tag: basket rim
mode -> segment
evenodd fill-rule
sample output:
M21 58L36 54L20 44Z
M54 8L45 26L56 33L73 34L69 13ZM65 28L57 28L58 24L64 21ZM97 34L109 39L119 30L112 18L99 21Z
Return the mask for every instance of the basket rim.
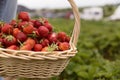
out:
M19 50L14 50L2 48L0 48L0 57L9 58L16 58L28 60L33 59L38 59L43 60L47 59L52 60L64 59L75 56L76 52L77 54L77 49L74 44L70 44L70 49L68 50L63 51L59 51L45 52L40 52L42 51L38 52L33 51Z

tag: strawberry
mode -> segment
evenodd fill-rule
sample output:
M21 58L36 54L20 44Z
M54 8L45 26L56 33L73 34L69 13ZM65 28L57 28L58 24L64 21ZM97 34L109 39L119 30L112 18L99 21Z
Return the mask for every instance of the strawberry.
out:
M33 49L35 50L33 51L41 51L42 49L42 45L40 44L35 44Z
M45 26L41 26L38 28L38 32L40 36L41 37L47 37L49 32L49 31Z
M48 32L52 32L53 28L51 24L49 23L44 23L44 26L50 31Z
M66 36L65 41L69 43L70 41L70 37L68 36Z
M42 23L38 20L35 20L34 23L34 27L39 28L41 25L42 27Z
M69 43L65 42L61 43L60 43L58 47L60 49L58 50L65 51L63 50L68 50L70 47Z
M23 28L23 32L26 34L30 34L34 31L34 27L30 24L29 24L24 27Z
M9 24L15 27L17 26L17 21L15 20L11 20Z
M30 19L30 22L34 25L35 20L34 19Z
M44 52L48 52L48 47L44 47L44 49L43 47L41 51Z
M22 32L18 32L20 33L16 33L18 34L15 36L17 40L21 41L19 42L23 42L27 39L27 35Z
M20 50L32 50L32 48L30 44L27 44L22 46L21 45Z
M11 34L13 30L13 27L10 25L6 23L6 25L5 23L1 30L3 33L7 34Z
M57 39L62 42L64 42L66 38L66 36L67 36L65 32L59 32L57 35Z
M20 48L16 45L12 45L8 47L7 48L7 49L18 50Z
M23 12L23 11L18 14L18 19L21 19L23 21L29 21L30 20L30 16L29 16L28 12Z
M13 30L13 34L14 38L19 32L22 32L18 29L20 28L14 28Z
M15 37L11 35L7 36L5 39L4 37L4 42L5 46L9 46L17 44L17 41Z
M27 36L32 38L37 39L37 38L42 39L38 37L40 36L38 32L39 31L33 31L32 34L28 34Z
M20 22L18 23L18 27L20 30L24 29L22 28L28 24L28 22L24 21L22 22Z
M41 43L43 47L50 45L49 44L49 40L48 39L44 39L39 43Z
M30 38L28 38L24 43L25 44L23 45L30 44L32 48L33 48L36 42L34 39Z
M50 33L47 38L49 38L47 39L51 42L49 43L56 43L57 41L57 34L53 32L54 33Z

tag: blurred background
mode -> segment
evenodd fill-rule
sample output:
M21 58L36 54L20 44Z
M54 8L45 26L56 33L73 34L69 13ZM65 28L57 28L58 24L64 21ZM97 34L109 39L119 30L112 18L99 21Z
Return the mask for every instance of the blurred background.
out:
M61 75L53 78L50 80L120 80L120 0L74 0L76 3L79 9L81 18L81 30L80 35L77 46L78 52L74 58L72 58L69 64L65 70L63 71ZM29 12L31 17L34 18L44 17L48 18L54 27L55 31L63 31L68 32L69 36L73 28L74 22L74 18L70 5L67 0L22 0L18 0L18 7L17 12L24 11L25 11Z

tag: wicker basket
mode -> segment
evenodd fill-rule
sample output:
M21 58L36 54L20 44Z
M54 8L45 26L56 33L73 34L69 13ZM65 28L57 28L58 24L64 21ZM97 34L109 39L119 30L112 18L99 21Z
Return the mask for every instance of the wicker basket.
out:
M2 76L15 77L13 76L18 77L35 78L48 78L59 75L65 68L69 62L72 56L73 58L77 52L77 50L75 46L76 46L79 34L80 28L79 12L78 9L73 0L68 0L70 3L72 7L75 19L75 23L73 31L73 34L71 35L70 46L71 47L70 50L64 51L47 52L41 52L25 51L19 51L6 49L0 48L0 75Z

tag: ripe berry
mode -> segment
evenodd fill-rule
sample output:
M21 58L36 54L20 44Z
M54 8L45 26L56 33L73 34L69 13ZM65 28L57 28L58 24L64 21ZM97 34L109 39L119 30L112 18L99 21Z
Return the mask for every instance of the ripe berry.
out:
M52 32L53 28L51 24L49 23L44 23L44 26L50 31L48 32Z
M60 43L58 47L60 49L58 50L65 51L63 50L68 50L70 47L69 43L65 42L61 43Z
M35 44L33 49L35 50L33 51L41 51L42 49L42 45L40 44Z
M13 30L13 27L10 25L6 23L6 25L5 23L1 30L3 33L7 34L11 34Z
M30 24L27 25L23 27L23 32L26 34L30 34L34 31L34 27Z
M20 12L18 15L18 19L21 19L23 21L29 21L30 20L30 16L29 16L28 12Z
M67 36L65 32L59 32L57 35L57 39L62 42L64 42L66 40L66 36Z
M21 42L23 42L27 39L27 35L22 32L20 32L14 37L17 37L15 38Z
M17 41L15 37L11 35L7 36L4 40L5 47L6 46L16 45L17 43Z
M38 28L38 32L40 36L41 37L47 37L49 32L49 31L45 26L41 26Z
M48 40L51 42L49 43L56 43L57 41L57 34L53 32L54 33L50 33L48 36Z

